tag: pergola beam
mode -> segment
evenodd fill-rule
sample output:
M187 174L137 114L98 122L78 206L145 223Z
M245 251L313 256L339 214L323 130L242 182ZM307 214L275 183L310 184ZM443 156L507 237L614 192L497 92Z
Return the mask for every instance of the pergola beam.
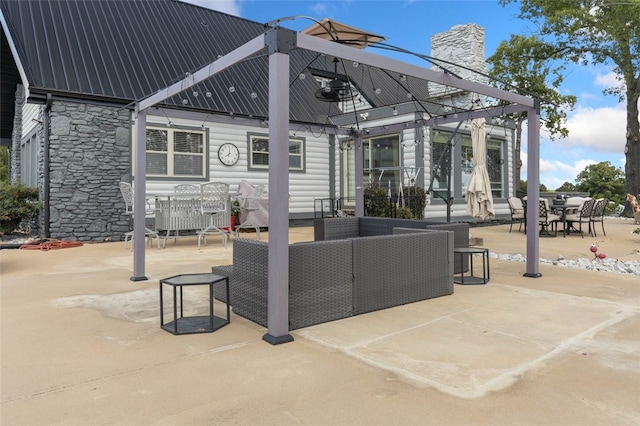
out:
M528 111L530 108L521 105L511 104L511 105L491 107L478 110L459 112L426 119L422 122L426 126L433 126L451 123L456 123L462 121L468 121L479 118L489 119L498 116L515 113Z

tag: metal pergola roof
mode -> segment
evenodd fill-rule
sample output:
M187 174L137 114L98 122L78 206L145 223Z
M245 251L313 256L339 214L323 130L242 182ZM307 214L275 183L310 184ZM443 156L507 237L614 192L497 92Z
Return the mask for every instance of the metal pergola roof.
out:
M539 186L539 104L536 99L498 89L481 83L465 80L446 72L436 71L378 55L346 45L276 26L268 29L260 35L181 80L136 103L136 121L135 170L144 170L146 161L144 141L146 136L146 114L152 107L219 74L254 55L268 55L269 143L269 170L268 174L270 193L268 267L268 331L263 339L273 344L283 343L293 339L288 333L288 226L288 204L289 182L288 159L290 83L290 54L299 49L339 58L345 61L353 61L387 72L414 78L498 100L504 105L473 110L453 112L423 119L422 124L428 126L503 115L512 112L526 112L528 116L528 164L529 176L528 187L527 226L532 230L537 230ZM145 262L144 215L136 215L134 219L134 273L132 280L145 280ZM537 232L528 232L527 237L526 276L539 277L539 244ZM364 215L362 172L362 155L356 155L356 209L356 216ZM134 208L143 212L146 183L144 173L134 180L136 198ZM349 127L341 130L352 135L356 141L356 149L362 149L362 131Z

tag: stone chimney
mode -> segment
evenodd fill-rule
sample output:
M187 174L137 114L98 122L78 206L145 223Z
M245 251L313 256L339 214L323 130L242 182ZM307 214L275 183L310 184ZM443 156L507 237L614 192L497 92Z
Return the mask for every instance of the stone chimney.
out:
M431 39L431 57L445 60L450 63L442 63L442 68L432 64L433 69L443 71L447 70L467 80L488 84L488 78L475 72L452 64L457 64L484 74L488 73L488 67L485 57L485 28L473 23L463 25L456 25L447 31L433 35ZM431 93L435 96L450 96L455 94L450 88L446 90L441 86L432 84ZM457 104L471 102L469 95L461 93L455 96Z

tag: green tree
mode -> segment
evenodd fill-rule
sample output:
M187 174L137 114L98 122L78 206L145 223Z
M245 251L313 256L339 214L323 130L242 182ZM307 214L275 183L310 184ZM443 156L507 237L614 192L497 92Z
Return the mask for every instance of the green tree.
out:
M8 165L8 156L9 156L7 147L0 147L0 182L9 182Z
M617 204L623 204L626 196L624 182L624 174L623 170L612 165L609 161L606 161L595 164L591 164L578 174L576 180L576 188L582 192L588 192L592 198L605 198Z
M541 122L551 138L568 136L568 130L565 126L566 120L566 112L574 107L577 97L570 95L561 95L557 89L564 81L563 71L564 66L556 61L557 55L552 47L535 36L512 35L509 41L502 41L494 54L487 59L490 66L489 74L492 78L494 86L507 90L516 87L525 93L541 98ZM515 173L518 183L520 180L522 162L520 156L521 152L522 124L527 118L527 114L524 112L510 116L516 124L516 136L514 156L516 160Z
M556 192L574 192L577 190L575 185L572 183L568 182L564 182L561 186L556 189Z
M625 99L627 115L625 155L625 190L629 193L640 193L640 126L638 101L640 97L640 0L615 1L607 0L499 0L502 5L520 1L520 9L519 18L532 21L538 30L538 34L554 49L554 57L561 55L562 60L584 65L591 64L613 65L613 71L617 75L620 85L606 89L604 93L617 95L621 102ZM611 129L612 132L622 132L622 129Z
M519 181L519 185L518 186L520 191L525 192L526 194L527 190L527 181L521 181L523 180Z

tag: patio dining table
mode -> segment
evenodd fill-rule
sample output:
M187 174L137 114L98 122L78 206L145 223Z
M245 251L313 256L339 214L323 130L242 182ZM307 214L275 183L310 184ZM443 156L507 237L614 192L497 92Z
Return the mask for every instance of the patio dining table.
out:
M166 246L166 240L170 238L177 239L180 231L200 230L205 228L210 224L208 216L201 215L201 202L199 193L190 194L169 192L164 193L148 193L147 195L155 197L156 208L155 227L158 231L164 232L163 239L163 247ZM213 220L216 226L221 229L230 229L230 215L215 215ZM230 211L230 207L231 199L228 200L229 205L227 211Z
M563 224L563 228L562 232L564 238L570 231L570 229L567 229L567 225L566 218L567 210L573 210L581 207L577 204L553 204L553 202L550 206L551 210L559 211L560 213L561 220Z

